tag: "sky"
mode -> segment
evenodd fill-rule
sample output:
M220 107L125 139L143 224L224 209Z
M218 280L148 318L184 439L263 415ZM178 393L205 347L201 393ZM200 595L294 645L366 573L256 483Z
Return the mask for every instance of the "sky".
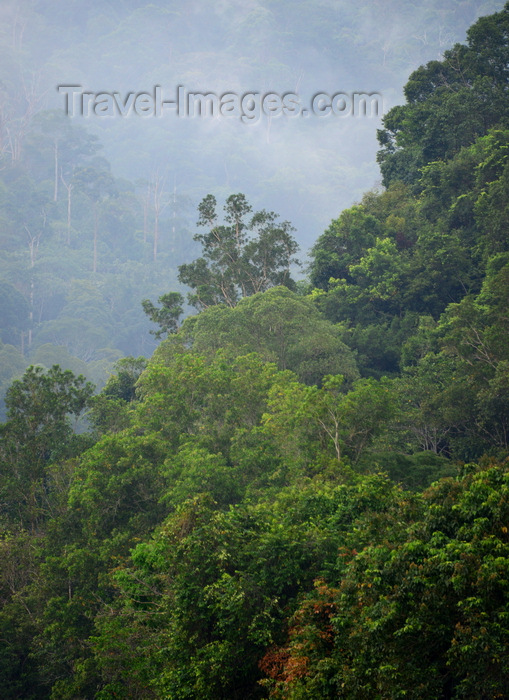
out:
M5 2L4 13L12 26L9 36L18 34L31 63L41 98L37 106L65 111L71 85L91 95L84 100L88 108L82 117L77 98L73 120L99 136L115 175L136 181L162 175L188 208L191 221L198 203L209 192L222 201L231 193L244 192L255 208L274 210L296 227L296 237L305 253L330 222L345 208L360 200L364 191L381 186L376 160L377 132L385 112L403 100L403 87L413 69L430 60L439 59L456 41L464 41L466 30L478 16L500 10L504 2L453 1L409 2L402 0L323 0L305 1L267 0L175 1L111 0L107 2L70 0L64 5L56 0ZM175 101L180 85L182 94L195 93L212 94L223 108L208 116L177 116L177 108L165 105L158 115L150 112L148 103L158 85L162 100ZM352 108L355 93L377 95L378 110L366 116ZM253 95L250 113L242 119L237 106L245 95ZM314 115L311 101L323 93ZM220 97L230 95L230 103L224 105Z

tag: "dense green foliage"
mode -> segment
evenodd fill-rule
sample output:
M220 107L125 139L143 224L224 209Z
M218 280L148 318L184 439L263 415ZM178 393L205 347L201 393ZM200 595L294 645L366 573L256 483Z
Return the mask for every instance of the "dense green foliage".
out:
M507 58L509 20L506 6L502 12L481 18L467 33L467 45L459 44L445 53L443 60L430 62L413 73L405 87L406 104L392 109L384 118L384 129L379 132L379 139L383 148L378 155L385 186L396 180L414 184L421 176L421 168L429 163L448 160L495 126L508 126L509 113L506 96L509 77Z
M359 204L341 213L313 247L309 284L293 285L286 275L293 251L289 225L264 211L252 216L242 194L227 199L225 223L215 222L213 199L205 198L200 208L201 222L208 224L200 263L183 263L181 271L201 312L178 325L184 297L171 291L142 306L165 337L150 358L123 357L98 395L79 372L33 365L6 392L7 421L0 426L0 682L5 700L146 699L199 700L242 699L306 700L412 698L416 700L484 700L506 697L509 678L509 334L508 134L505 100L499 99L509 58L505 38L509 3L503 12L474 24L467 47L455 47L444 59L414 73L407 87L407 104L388 116L382 142L386 190L367 193ZM463 126L457 143L448 122L431 118L445 99L443 79L455 60L465 61L465 87L451 90L448 112L485 89L492 97L481 128ZM106 171L91 178L87 154L76 184L88 206L89 265L101 265L93 221L121 195ZM10 345L29 330L31 309L12 284L0 285L7 306L1 358L19 373ZM271 259L263 257L264 239L286 241L288 256L267 246ZM68 300L68 320L79 319L79 293ZM484 50L491 35L496 50L490 59ZM89 424L75 429L85 410Z

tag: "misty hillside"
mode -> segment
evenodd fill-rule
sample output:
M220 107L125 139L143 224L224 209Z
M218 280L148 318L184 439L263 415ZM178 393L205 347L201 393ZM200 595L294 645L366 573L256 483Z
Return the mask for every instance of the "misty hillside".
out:
M402 100L402 86L411 71L428 60L440 58L449 45L464 40L466 30L476 17L501 7L501 3L359 3L235 3L209 3L71 2L41 2L4 2L0 10L1 84L0 151L2 155L0 297L2 312L0 392L32 362L49 367L55 362L103 385L115 361L124 355L150 356L155 346L141 301L156 298L173 288L185 294L186 286L178 283L178 266L191 261L200 252L194 241L198 204L209 192L221 200L236 192L244 192L256 210L271 209L294 226L301 261L306 262L309 249L333 218L381 181L375 161L376 133L383 112ZM137 116L66 115L62 85L80 85L83 92L116 93L123 102L130 93L152 92L157 84L172 101L180 84L186 91L295 94L306 105L316 93L376 93L381 96L380 113L366 116L261 116L252 122L235 117L178 118L171 109L160 118Z
M509 159L509 3L292 3L66 2L4 2L1 15L0 140L0 515L0 695L7 700L333 700L491 700L508 697L509 677ZM383 115L355 113L372 107L383 96ZM188 116L201 90L204 114Z
M8 78L4 83L7 89L22 77L36 109L63 109L63 101L55 86L75 83L92 92L151 91L157 83L172 97L177 86L209 92L296 92L306 100L318 92L377 91L383 95L386 110L402 100L402 87L411 71L429 60L438 59L449 46L464 40L466 30L476 18L502 8L502 2L351 3L345 2L276 2L206 3L153 2L67 3L65 10L59 2L38 2L35 6L5 3L3 12L6 49L9 53ZM311 120L266 118L249 125L235 120L186 120L170 116L160 119L82 119L79 124L99 135L115 175L134 181L154 176L154 172L167 173L171 186L175 180L179 195L191 197L191 211L208 191L217 196L242 191L258 206L275 210L298 226L300 243L306 250L329 221L380 179L373 158L376 148L377 119L319 118Z

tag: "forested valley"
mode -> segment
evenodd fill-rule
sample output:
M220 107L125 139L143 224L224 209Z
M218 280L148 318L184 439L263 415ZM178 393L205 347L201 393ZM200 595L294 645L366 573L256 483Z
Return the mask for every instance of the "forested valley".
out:
M5 700L147 699L196 700L389 700L490 700L509 696L509 5L474 22L465 40L411 73L404 89L405 101L384 115L377 158L384 183L341 212L315 241L305 266L290 222L241 193L204 194L196 215L159 179L135 183L114 177L95 137L54 110L34 117L19 161L4 153L0 175L0 235L6 255L0 266L0 369L6 403L0 431L0 693ZM158 217L164 208L172 215L161 218L165 244L158 239Z

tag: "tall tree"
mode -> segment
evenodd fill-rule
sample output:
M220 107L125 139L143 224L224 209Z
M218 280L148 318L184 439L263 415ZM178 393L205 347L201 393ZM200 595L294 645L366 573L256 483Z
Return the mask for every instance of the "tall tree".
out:
M282 285L293 288L295 284L290 275L290 266L298 262L293 257L299 247L291 234L294 229L288 221L280 222L274 212L260 211L251 215L252 209L243 194L235 194L229 196L224 207L224 223L219 223L216 209L217 203L214 195L207 195L199 205L199 225L208 229L208 233L195 235L194 239L202 244L203 256L189 264L179 265L179 281L191 287L195 291L189 295L189 302L199 310L214 305L223 304L233 308L239 299L268 289L273 286Z
M88 166L78 170L75 175L75 183L84 192L91 202L93 217L93 255L92 272L97 273L98 253L98 241L101 206L113 192L114 184L111 174L105 170L98 170L92 167Z

